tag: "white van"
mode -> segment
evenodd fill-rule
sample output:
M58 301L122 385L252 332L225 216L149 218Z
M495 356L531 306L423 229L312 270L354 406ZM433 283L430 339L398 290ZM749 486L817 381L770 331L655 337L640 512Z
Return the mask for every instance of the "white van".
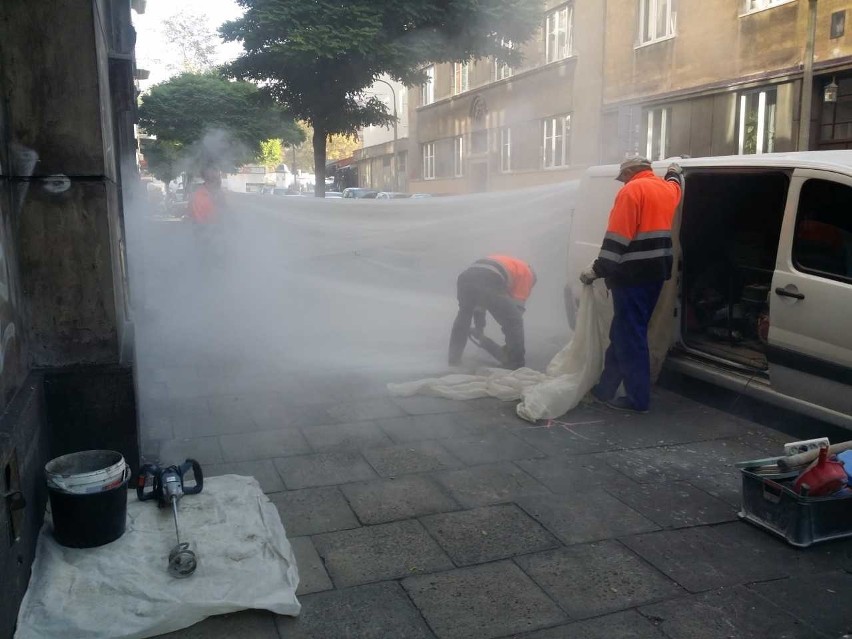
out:
M674 342L665 363L667 367L831 423L852 428L852 150L685 159L676 161L684 168L685 190L675 229L676 256L672 284L678 288L674 312ZM597 257L615 195L622 185L615 181L618 165L591 168L581 183L573 216L568 253L570 274L577 274ZM570 280L565 291L570 323L582 283ZM662 176L671 161L654 163L655 172Z

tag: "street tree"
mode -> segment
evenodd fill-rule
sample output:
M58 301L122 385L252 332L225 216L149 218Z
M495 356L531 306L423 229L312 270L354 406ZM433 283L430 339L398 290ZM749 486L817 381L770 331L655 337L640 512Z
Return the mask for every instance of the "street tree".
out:
M175 61L168 65L169 70L174 73L190 72L199 73L211 70L215 64L215 56L219 37L216 32L211 26L207 16L183 10L165 19L162 24L162 34L171 54L170 58Z
M281 164L283 156L283 147L280 139L270 139L260 143L260 152L256 158L258 163L270 168L274 168Z
M314 154L312 144L299 143L294 145L288 145L283 154L284 161L294 173L297 169L310 170L314 169ZM355 150L360 148L360 141L357 136L341 135L330 135L327 142L327 162L343 159L351 157ZM308 141L313 139L314 131L310 124L303 122L298 122Z
M394 118L380 98L364 96L364 91L385 74L411 87L427 80L423 67L430 63L461 62L490 55L507 64L517 64L521 55L517 47L506 47L505 42L521 43L529 39L541 23L541 0L349 0L345 2L289 0L236 0L246 11L241 18L225 23L219 30L226 41L241 41L245 53L225 67L230 76L260 83L280 104L314 127L313 144L317 196L324 195L327 140L331 134L354 134L361 126L390 124Z
M154 86L143 98L139 110L139 124L149 134L156 136L156 141L148 146L157 157L181 157L186 169L193 172L203 165L211 165L225 171L253 161L261 155L261 143L274 138L291 145L304 140L304 133L282 107L250 82L231 81L215 73L194 74L185 73Z
M147 170L153 176L167 185L177 178L181 171L181 149L176 143L164 140L146 140L142 141L141 149L144 156Z

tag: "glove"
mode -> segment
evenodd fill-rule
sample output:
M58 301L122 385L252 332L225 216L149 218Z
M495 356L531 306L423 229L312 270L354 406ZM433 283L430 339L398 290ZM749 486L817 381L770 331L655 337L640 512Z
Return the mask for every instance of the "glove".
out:
M673 163L669 165L667 171L667 175L671 174L674 175L680 176L683 174L683 170L681 166L677 163Z
M598 274L597 274L594 269L591 265L583 270L580 275L580 280L582 284L587 285L591 285L595 280L599 278Z

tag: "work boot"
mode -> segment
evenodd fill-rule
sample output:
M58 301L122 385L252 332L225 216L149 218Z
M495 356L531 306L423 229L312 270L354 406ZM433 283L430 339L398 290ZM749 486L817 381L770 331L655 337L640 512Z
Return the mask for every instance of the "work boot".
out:
M650 411L646 409L637 409L628 398L624 396L620 396L605 402L606 405L612 409L624 412L638 414L646 414Z

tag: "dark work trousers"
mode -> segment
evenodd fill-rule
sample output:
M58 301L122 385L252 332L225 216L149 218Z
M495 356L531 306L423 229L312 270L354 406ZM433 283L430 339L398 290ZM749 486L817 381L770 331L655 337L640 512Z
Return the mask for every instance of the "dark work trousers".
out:
M523 319L524 304L508 295L505 282L499 274L484 268L473 267L462 272L457 281L457 294L459 305L459 310L452 329L449 350L449 361L451 365L457 364L460 360L469 336L472 320L478 329L485 329L485 311L489 312L500 325L506 340L506 361L502 364L512 369L524 367L525 357Z
M614 313L610 333L610 345L605 356L604 370L595 391L596 396L606 400L612 399L623 381L628 400L636 410L648 410L650 405L650 359L648 341L648 326L661 291L663 282L659 281L630 287L619 287L611 289L614 307Z

